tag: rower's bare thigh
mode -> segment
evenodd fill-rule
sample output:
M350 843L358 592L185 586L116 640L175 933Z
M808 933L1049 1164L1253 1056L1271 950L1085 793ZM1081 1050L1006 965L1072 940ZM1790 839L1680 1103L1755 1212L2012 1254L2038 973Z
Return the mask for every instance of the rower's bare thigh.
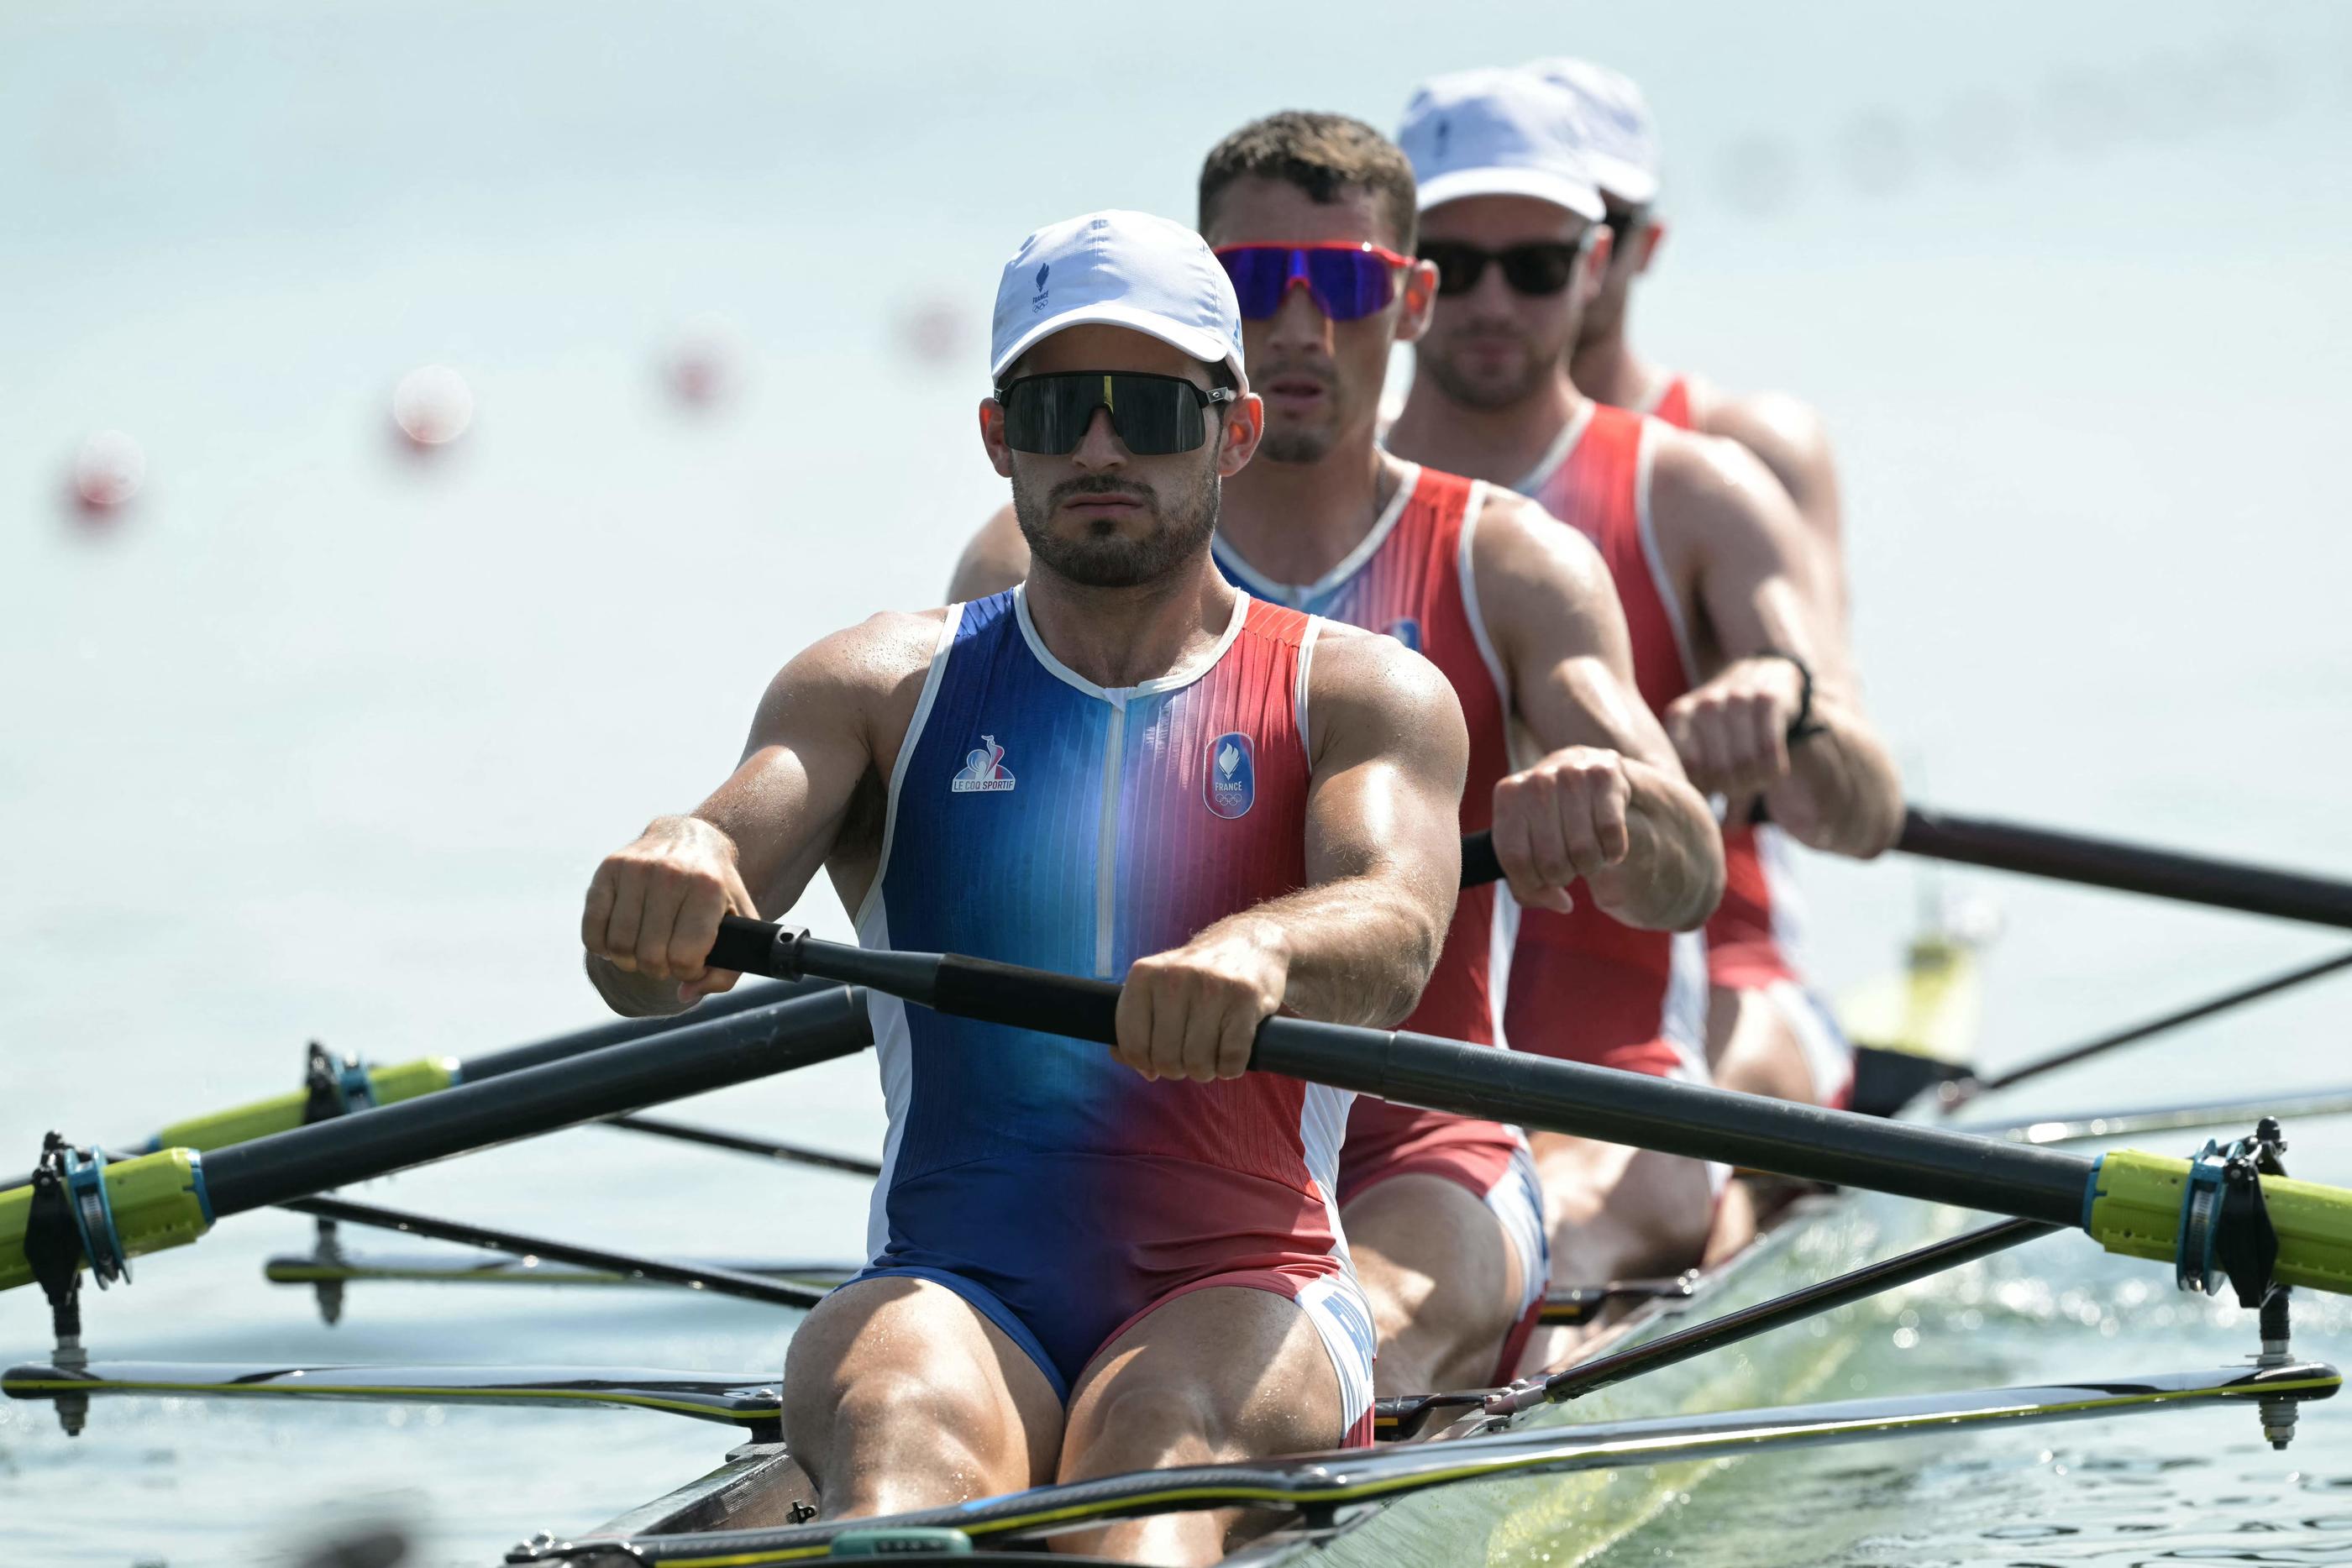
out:
M1706 1235L1714 1207L1713 1182L1704 1162L1599 1141L1550 1134L1536 1134L1531 1142L1552 1228L1554 1282L1595 1283L1604 1275L1678 1270L1696 1261Z
M1372 1306L1381 1345L1380 1383L1383 1394L1468 1385L1486 1379L1501 1346L1519 1317L1522 1289L1520 1257L1491 1209L1459 1184L1437 1176L1416 1172L1384 1180L1358 1195L1343 1209L1342 1220L1361 1283Z
M782 1423L791 1449L817 1484L828 1517L860 1516L940 1505L1030 1486L1051 1477L1061 1438L1060 1404L1041 1371L1011 1339L956 1292L926 1279L888 1277L856 1281L830 1294L798 1330L788 1349Z
M1334 1447L1344 1439L1341 1385L1328 1350L1298 1302L1270 1291L1213 1286L1178 1296L1130 1327L1093 1360L1069 1404L1061 1468L1063 1479L1076 1479L1141 1466L1222 1461Z
M1130 1327L1098 1354L1082 1376L1069 1408L1059 1476L1067 1482L1136 1469L1226 1461L1335 1447L1344 1437L1341 1385L1329 1352L1302 1306L1284 1295L1248 1287L1210 1287L1175 1297ZM1232 1510L1164 1514L1054 1538L1054 1548L1157 1564L1210 1563L1225 1554L1248 1517Z

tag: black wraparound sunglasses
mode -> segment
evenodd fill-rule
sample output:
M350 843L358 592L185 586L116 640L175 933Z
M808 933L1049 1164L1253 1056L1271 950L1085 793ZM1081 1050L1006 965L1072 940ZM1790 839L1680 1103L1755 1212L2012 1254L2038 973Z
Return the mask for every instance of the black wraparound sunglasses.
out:
M1204 389L1183 378L1137 372L1070 371L1021 377L996 389L996 398L1005 410L1004 440L1013 450L1039 455L1066 455L1079 444L1097 408L1107 409L1118 439L1134 455L1164 455L1198 450L1208 437L1207 408L1236 400L1237 394L1232 388Z
M1475 288L1490 263L1499 266L1510 288L1525 296L1549 296L1561 291L1572 279L1578 261L1596 231L1590 230L1576 242L1536 242L1491 250L1453 241L1425 240L1419 246L1420 258L1436 267L1440 296L1459 296Z

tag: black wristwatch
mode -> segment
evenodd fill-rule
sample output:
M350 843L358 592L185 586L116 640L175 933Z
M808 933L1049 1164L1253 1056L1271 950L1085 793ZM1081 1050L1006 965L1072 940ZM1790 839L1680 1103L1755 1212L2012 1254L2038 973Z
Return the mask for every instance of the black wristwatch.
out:
M1812 673L1805 661L1794 653L1776 648L1765 648L1752 657L1782 659L1793 665L1801 677L1801 694L1799 708L1787 728L1785 737L1787 744L1793 747L1824 731L1826 727L1812 718L1814 683Z

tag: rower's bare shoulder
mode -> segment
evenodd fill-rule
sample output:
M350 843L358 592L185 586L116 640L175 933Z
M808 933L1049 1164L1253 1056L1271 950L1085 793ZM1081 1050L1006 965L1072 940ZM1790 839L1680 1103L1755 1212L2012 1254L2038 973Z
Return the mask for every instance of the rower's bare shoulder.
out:
M969 601L1002 591L1025 580L1030 567L1030 552L1013 506L1009 502L995 512L966 545L952 575L947 594L950 601Z
M755 747L764 736L791 733L811 720L846 720L868 733L904 732L920 696L949 612L944 608L913 612L885 611L820 639L790 661L772 678L762 699L752 736Z
M1812 511L1814 497L1827 501L1833 519L1836 478L1834 459L1826 422L1814 406L1785 392L1764 392L1718 399L1708 410L1706 424L1708 433L1730 439L1756 455L1807 512Z
M1614 591L1606 562L1585 534L1553 516L1538 501L1507 489L1489 487L1485 495L1471 547L1472 565L1480 603L1492 618L1496 612L1512 616L1526 609L1581 611L1601 601L1614 602Z
M1721 534L1766 535L1796 521L1789 493L1771 470L1751 451L1735 440L1654 423L1650 505L1654 525L1665 545L1701 541Z
M1308 677L1310 720L1318 751L1328 737L1340 732L1372 737L1377 749L1390 749L1402 737L1418 734L1433 737L1438 752L1446 752L1449 733L1453 749L1466 759L1466 729L1458 700L1448 680L1432 663L1391 636L1327 620L1318 632Z

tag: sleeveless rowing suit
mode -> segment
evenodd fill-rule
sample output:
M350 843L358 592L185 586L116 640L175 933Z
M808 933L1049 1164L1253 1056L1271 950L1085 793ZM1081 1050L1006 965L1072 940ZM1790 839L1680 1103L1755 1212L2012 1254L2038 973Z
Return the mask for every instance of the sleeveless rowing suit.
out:
M1768 823L1727 827L1723 834L1727 876L1723 900L1704 928L1710 983L1718 988L1763 993L1803 1046L1822 1103L1842 1104L1851 1096L1853 1052L1830 1009L1803 981L1796 960L1801 950L1802 904L1793 874L1788 840L1780 830ZM1695 430L1689 380L1679 373L1671 378L1652 401L1651 416L1681 429Z
M1507 1033L1515 1047L1611 1068L1705 1082L1706 970L1704 945L1697 934L1642 930L1622 924L1580 895L1571 914L1524 910L1508 988ZM1628 623L1636 683L1643 701L1660 714L1693 685L1693 666L1677 595L1664 578L1649 522L1649 488L1653 423L1641 415L1588 402L1539 465L1516 487L1593 541L1611 573Z
M1248 593L1391 636L1430 659L1450 681L1463 709L1470 737L1470 759L1459 819L1465 834L1490 827L1494 786L1511 769L1508 685L1479 612L1471 565L1473 538L1486 488L1483 483L1409 465L1395 495L1361 543L1318 581L1307 585L1276 584L1255 570L1220 536L1212 548L1220 569ZM1540 1191L1525 1138L1517 1128L1367 1098L1354 1101L1341 1158L1339 1194L1344 1205L1388 1178L1411 1174L1434 1175L1463 1186L1494 1213L1518 1256L1522 1276L1521 1326L1506 1345L1499 1376L1507 1379L1539 1307L1549 1277L1549 1247ZM1483 1045L1503 1040L1503 988L1517 910L1497 884L1463 890L1438 966L1404 1029Z
M1369 1441L1374 1327L1349 1260L1332 1195L1350 1094L1263 1072L1212 1082L1145 1080L1097 1044L913 1008L875 991L869 1002L889 1122L869 1223L870 1277L919 1276L951 1289L1022 1346L1064 1400L1097 1351L1172 1297L1210 1286L1250 1286L1295 1300L1314 1324L1339 1371L1348 1440ZM1137 686L1106 690L1064 666L1037 635L1021 588L950 609L890 781L881 862L856 924L867 948L951 952L1114 980L1137 958L1179 946L1218 919L1304 886L1308 674L1318 621L1239 594L1230 628L1204 664Z

